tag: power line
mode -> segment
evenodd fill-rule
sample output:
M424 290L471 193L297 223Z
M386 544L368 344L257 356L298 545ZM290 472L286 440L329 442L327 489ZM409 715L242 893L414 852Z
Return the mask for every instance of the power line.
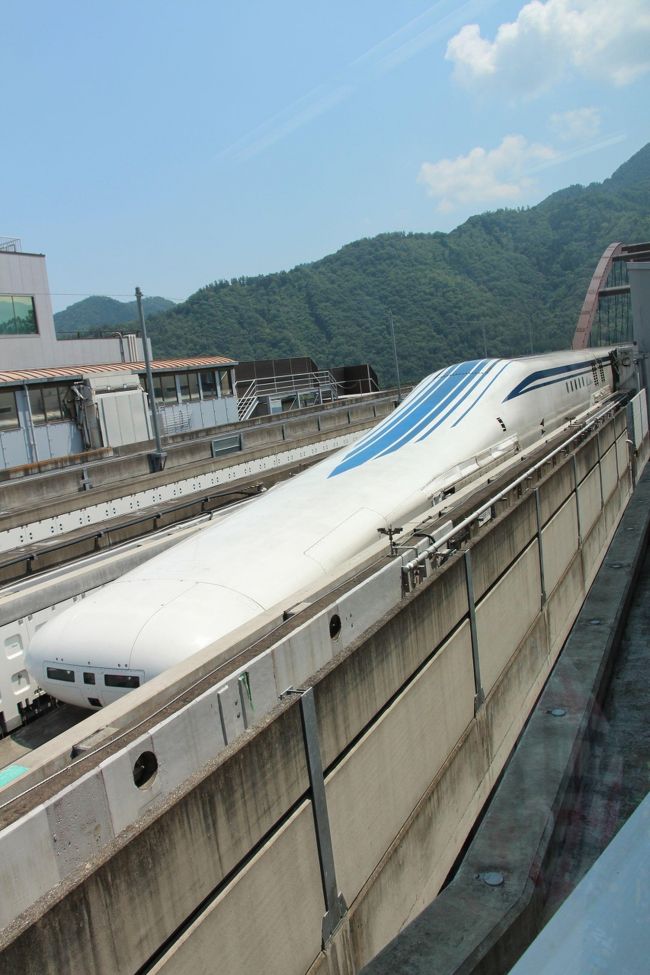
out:
M122 293L110 293L104 292L100 294L96 292L49 292L30 292L32 296L69 297L99 297L122 298L128 298L134 300L134 292ZM166 300L181 302L187 300L187 296L183 297L170 297ZM165 296L149 295L149 297L163 297ZM144 292L143 297L148 297Z

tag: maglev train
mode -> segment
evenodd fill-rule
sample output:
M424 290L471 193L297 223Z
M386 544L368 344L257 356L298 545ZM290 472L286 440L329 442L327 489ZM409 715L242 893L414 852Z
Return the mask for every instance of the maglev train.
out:
M453 365L431 374L416 386L393 413L354 443L115 580L60 613L36 632L28 651L28 669L42 688L57 699L88 708L100 707L274 608L281 615L296 603L295 595L318 589L332 573L379 542L378 530L399 526L430 509L445 490L509 450L525 448L611 393L621 380L622 364L634 370L629 347L625 356L615 349L560 352L514 359L479 359Z

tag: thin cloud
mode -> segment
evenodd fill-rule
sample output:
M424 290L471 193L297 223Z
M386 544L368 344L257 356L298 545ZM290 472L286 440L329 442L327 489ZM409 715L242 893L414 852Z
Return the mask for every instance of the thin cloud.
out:
M625 140L627 135L617 134L579 147L562 151L551 145L529 142L523 135L507 135L494 150L476 146L468 154L451 159L442 159L435 163L425 162L420 168L417 181L425 186L428 195L438 201L437 210L449 212L460 207L496 203L511 205L518 203L524 195L535 189L534 175L539 172L593 152L602 150Z
M425 162L420 168L418 179L426 188L428 195L438 200L438 209L445 213L461 206L494 202L511 203L519 200L533 184L528 173L531 164L552 161L557 152L552 147L539 143L530 143L523 135L507 135L496 148L488 150L479 146L472 149L468 154L451 159L442 159L435 163Z
M594 107L584 107L579 109L568 110L560 113L553 113L549 120L550 128L562 142L582 142L592 140L600 133L601 119L599 110Z
M268 118L221 151L216 158L242 161L252 158L349 98L362 87L378 77L396 68L448 34L468 17L474 16L493 5L499 0L470 0L448 12L443 12L453 5L453 0L439 0L435 4L356 58L326 83L316 87Z
M629 137L621 132L590 144L563 151L557 151L553 158L539 163L529 168L528 172L532 174L563 163L607 148L625 141Z
M618 86L628 85L650 70L650 4L645 0L619 0L615 5L609 0L533 0L522 7L515 21L501 24L493 41L483 37L478 23L467 24L449 41L445 57L454 64L455 79L469 88L496 88L514 95L536 95L557 83L570 74Z
M342 85L329 89L325 86L320 86L299 99L287 108L272 117L222 152L219 158L234 157L241 161L250 159L348 98L354 90L353 86Z

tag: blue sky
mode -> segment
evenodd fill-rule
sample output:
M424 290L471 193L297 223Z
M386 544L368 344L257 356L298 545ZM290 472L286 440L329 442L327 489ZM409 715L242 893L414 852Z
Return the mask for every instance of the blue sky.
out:
M473 213L502 206L530 205L569 183L600 181L650 139L650 2L646 0L471 0L467 2L411 0L331 0L327 3L193 0L153 0L7 3L3 7L2 213L0 235L22 237L23 249L46 252L55 310L87 294L132 295L135 286L179 301L210 280L282 270L323 256L357 238L385 232L451 230Z

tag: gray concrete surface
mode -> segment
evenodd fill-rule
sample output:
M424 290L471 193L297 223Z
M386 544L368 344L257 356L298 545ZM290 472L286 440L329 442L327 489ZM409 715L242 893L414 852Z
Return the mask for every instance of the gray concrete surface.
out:
M431 975L505 974L647 791L650 784L647 673L650 579L650 558L646 552L650 520L650 470L646 468L565 648L455 876L442 893L363 970L364 975ZM484 882L491 874L502 879L496 887ZM610 694L606 696L612 669L616 668Z
M202 972L219 963L219 939L227 932L230 971L248 975L247 959L273 958L288 973L300 974L314 951L310 972L350 975L365 963L439 890L506 760L563 643L627 501L630 484L626 468L609 496L601 499L597 478L579 490L585 505L595 494L597 517L582 547L562 547L564 566L556 566L557 586L544 602L534 571L535 598L518 600L517 586L538 557L533 497L514 492L511 503L471 543L478 607L496 602L514 618L507 628L499 627L498 613L485 616L478 656L495 655L502 664L483 705L472 708L472 658L467 639L468 598L462 553L431 573L375 621L365 635L334 647L332 657L307 683L313 685L336 867L350 904L343 923L323 952L315 949L322 908L311 907L309 923L292 929L293 945L281 920L292 910L294 873L314 906L321 874L314 863L310 815L294 818L304 803L311 804L298 702L290 698L269 714L260 706L257 726L221 748L213 696L192 698L109 746L108 757L90 756L37 788L41 807L26 815L19 798L2 840L9 842L6 861L13 901L5 904L10 920L1 937L0 972L42 973L68 971L130 973L156 965L170 975L193 970L186 936L198 939ZM576 491L564 471L572 459L560 458L538 483L548 529ZM141 789L133 779L132 768L144 748L159 755L158 774ZM62 802L76 819L79 847L73 850L69 833L57 840ZM331 595L313 617L313 626L327 625ZM290 827L304 837L296 846L284 842ZM306 631L307 647L319 648L320 637ZM135 707L150 693L145 687L133 692ZM514 585L509 601L503 597L508 578ZM365 804L367 827L354 810ZM247 882L254 872L264 880L259 886ZM344 628L354 623L342 610ZM579 450L590 452L592 437Z

